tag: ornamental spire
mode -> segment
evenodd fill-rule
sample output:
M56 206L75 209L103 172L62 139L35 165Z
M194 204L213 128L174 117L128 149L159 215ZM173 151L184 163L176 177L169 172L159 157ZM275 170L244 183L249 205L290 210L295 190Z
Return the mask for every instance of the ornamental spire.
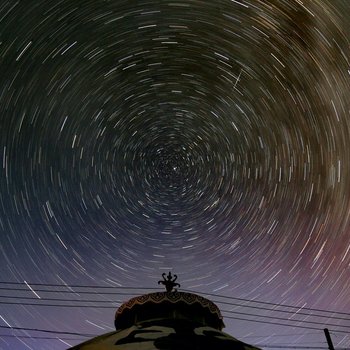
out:
M172 291L176 292L177 290L173 288L176 287L180 287L180 284L175 282L177 280L177 276L175 273L173 277L170 271L166 277L166 273L164 273L162 274L163 280L158 281L158 284L163 284L165 287L167 292L172 292Z

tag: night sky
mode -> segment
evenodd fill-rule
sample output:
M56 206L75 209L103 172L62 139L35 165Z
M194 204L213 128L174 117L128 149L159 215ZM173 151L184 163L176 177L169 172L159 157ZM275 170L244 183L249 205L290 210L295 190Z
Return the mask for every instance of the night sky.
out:
M113 330L114 313L119 304L135 295L157 290L161 273L171 271L177 274L182 290L241 298L229 299L206 295L224 311L226 332L246 342L265 348L272 345L328 348L322 328L329 327L335 345L339 348L350 347L350 278L350 1L346 0L236 0L131 1L123 0L0 0L0 349L61 350L84 341L87 335L97 335ZM45 333L8 327L74 332L79 335ZM116 287L112 288L61 287L62 285ZM320 313L310 309L331 310L339 313ZM271 304L254 303L250 300L263 301ZM283 323L297 327L276 325ZM236 318L255 320L247 322Z

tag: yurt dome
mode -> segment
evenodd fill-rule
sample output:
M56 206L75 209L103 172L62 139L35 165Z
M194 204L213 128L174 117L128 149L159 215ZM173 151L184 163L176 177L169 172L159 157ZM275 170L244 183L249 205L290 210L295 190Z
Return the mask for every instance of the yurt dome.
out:
M170 272L167 277L163 274L164 281L159 281L166 286L167 291L151 293L135 297L122 304L115 313L115 323L116 331L97 337L71 348L75 350L204 350L218 350L249 349L253 350L258 349L242 342L223 332L224 323L220 310L213 302L197 294L173 291L173 287L178 286Z

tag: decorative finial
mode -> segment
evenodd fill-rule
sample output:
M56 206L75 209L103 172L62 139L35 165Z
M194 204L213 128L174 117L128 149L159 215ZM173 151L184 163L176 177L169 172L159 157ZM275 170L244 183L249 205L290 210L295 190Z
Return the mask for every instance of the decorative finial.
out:
M162 274L163 280L158 281L158 284L163 284L165 287L167 292L172 292L174 288L174 292L178 291L173 287L180 287L180 284L175 282L177 278L177 275L172 276L171 272L169 272L169 273L166 277L166 273L164 273Z

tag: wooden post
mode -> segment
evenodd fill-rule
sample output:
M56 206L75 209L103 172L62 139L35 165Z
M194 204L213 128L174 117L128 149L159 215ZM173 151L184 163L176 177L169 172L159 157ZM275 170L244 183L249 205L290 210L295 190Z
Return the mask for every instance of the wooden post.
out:
M324 331L327 341L329 350L334 350L334 348L330 334L328 329L326 328L325 327Z

